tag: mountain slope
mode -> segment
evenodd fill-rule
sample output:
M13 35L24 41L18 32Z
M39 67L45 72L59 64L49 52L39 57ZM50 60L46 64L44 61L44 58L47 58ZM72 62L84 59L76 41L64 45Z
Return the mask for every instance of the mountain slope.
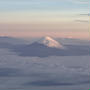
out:
M58 42L52 39L53 38L46 37L45 38L41 38L41 39L31 44L27 45L23 45L15 48L14 46L14 51L18 53L20 56L24 56L37 57L41 57L56 56L76 56L89 55L90 51L90 49L89 51L90 46L86 46L76 45L64 45L64 46L58 43ZM59 46L61 45L61 47Z
M38 41L36 42L42 44L48 47L57 48L64 48L63 45L58 42L50 37L46 36L47 37L42 38Z

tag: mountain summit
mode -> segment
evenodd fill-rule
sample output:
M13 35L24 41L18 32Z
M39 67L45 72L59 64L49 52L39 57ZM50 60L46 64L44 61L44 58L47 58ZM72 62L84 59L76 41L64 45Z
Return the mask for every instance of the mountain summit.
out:
M42 38L38 41L37 42L44 45L48 47L57 48L63 48L63 45L58 42L52 38L48 36Z
M90 49L90 47L77 45L63 45L50 37L46 36L48 37L41 38L41 39L36 41L31 44L20 45L16 46L18 45L15 46L14 44L13 48L11 44L10 48L9 46L10 50L14 50L13 51L18 53L18 55L22 56L26 57L25 56L37 57L41 57L56 56L74 56L89 55L90 53L89 47ZM7 46L6 43L5 45Z

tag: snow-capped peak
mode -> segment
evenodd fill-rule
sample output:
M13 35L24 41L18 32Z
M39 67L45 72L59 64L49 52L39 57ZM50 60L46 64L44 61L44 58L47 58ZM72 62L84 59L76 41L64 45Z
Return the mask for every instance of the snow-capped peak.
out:
M41 38L38 42L38 43L43 44L46 46L50 47L59 48L63 48L63 45L58 42L50 37L48 36Z

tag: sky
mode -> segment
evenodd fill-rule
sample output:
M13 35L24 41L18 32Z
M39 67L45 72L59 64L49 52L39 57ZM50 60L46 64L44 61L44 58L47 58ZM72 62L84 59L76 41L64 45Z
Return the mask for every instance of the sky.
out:
M89 0L0 0L0 36L5 36L22 37L37 37L50 36L54 37L71 38L88 39L89 39L89 23L90 13L89 11L90 7L89 3L90 4Z

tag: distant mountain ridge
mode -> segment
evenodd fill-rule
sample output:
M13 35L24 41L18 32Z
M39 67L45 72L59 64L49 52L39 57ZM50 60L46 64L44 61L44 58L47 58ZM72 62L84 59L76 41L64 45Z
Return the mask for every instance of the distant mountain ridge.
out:
M90 51L89 49L90 47L88 46L74 45L63 45L50 37L46 37L42 38L36 41L31 44L25 45L26 46L21 46L15 49L14 50L14 51L19 53L20 56L24 56L37 57L41 57L56 56L76 56L85 55L89 55Z
M21 43L20 41L20 44L16 44L18 40L19 39L4 37L6 38L0 38L0 48L3 49L1 48L6 48L13 52L16 52L17 55L27 57L41 57L56 56L79 56L86 55L90 55L90 45L81 45L83 44L79 45L74 45L70 44L66 45L59 42L55 40L50 37L45 37L38 40L30 44L28 43ZM3 42L1 41L4 40Z
M28 42L20 38L9 37L7 36L8 37L4 36L0 36L0 43L4 43L13 44L23 44Z

